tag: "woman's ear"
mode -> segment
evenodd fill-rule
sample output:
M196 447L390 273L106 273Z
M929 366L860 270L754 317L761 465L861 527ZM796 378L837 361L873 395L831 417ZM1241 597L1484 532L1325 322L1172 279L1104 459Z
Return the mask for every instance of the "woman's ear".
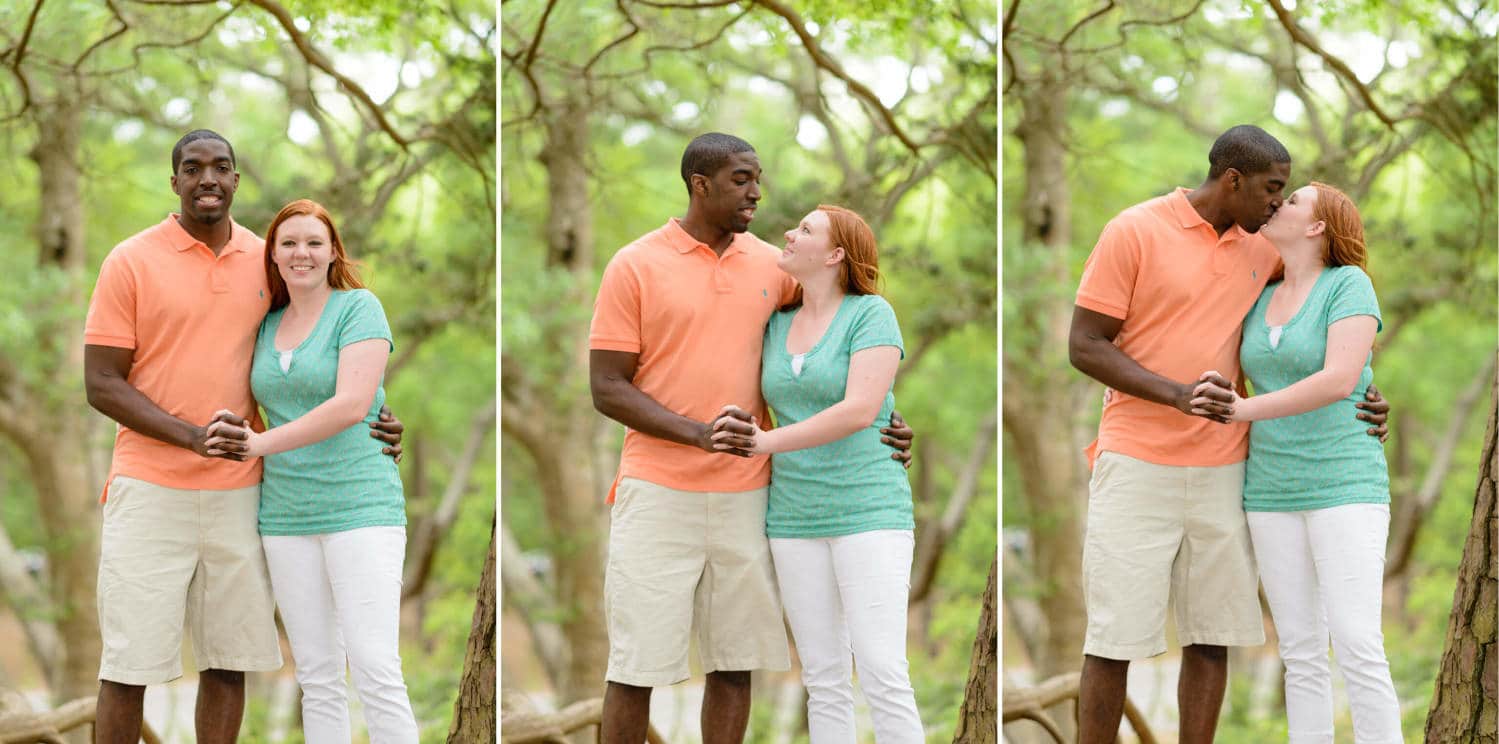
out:
M830 266L834 266L842 262L846 254L845 249L841 246L835 246L833 250L831 251L826 265Z
M1309 237L1313 237L1324 234L1326 228L1326 224L1324 220L1319 220L1309 225L1306 231L1306 235Z

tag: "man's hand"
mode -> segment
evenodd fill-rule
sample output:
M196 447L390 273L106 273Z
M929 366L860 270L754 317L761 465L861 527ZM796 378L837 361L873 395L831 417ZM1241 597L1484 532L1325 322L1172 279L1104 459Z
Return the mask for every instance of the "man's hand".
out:
M1203 373L1196 384L1182 386L1184 392L1178 393L1173 405L1180 411L1189 415L1198 416L1221 423L1229 423L1234 413L1234 405L1238 397L1233 389L1233 385L1216 371L1210 370Z
M387 444L382 449L382 453L394 458L395 462L400 463L403 452L401 443L404 430L404 426L400 420L396 418L387 405L382 405L377 421L370 422L371 436Z
M880 429L882 436L881 441L897 450L891 454L891 458L902 463L903 467L909 469L912 459L911 446L914 436L914 432L907 424L897 411L892 410L890 425Z
M248 421L229 410L219 410L206 426L199 427L192 441L192 450L203 457L217 457L243 462L247 459Z
M1355 416L1359 419L1372 424L1366 433L1371 436L1377 436L1381 443L1385 442L1389 435L1387 420L1390 405L1378 391L1376 385L1371 383L1368 387L1365 394L1365 400L1355 404L1356 408L1362 411Z
M697 439L696 446L708 452L734 455L742 457L753 457L754 435L758 429L757 423L751 414L732 404L722 407L719 418L711 424L705 425L702 432Z

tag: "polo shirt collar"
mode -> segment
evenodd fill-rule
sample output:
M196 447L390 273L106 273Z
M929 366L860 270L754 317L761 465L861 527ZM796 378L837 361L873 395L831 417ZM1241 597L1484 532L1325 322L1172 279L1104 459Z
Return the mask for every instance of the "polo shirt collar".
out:
M178 252L186 251L196 245L203 245L200 241L185 230L178 221L179 214L170 212L162 224L168 243ZM221 254L225 252L248 252L248 247L243 228L226 216L230 220L231 230L230 238Z
M1191 204L1187 197L1190 189L1183 187L1178 187L1168 198L1168 204L1183 230L1191 229L1199 225L1204 225L1212 229L1212 225L1205 220ZM1221 237L1237 240L1249 235L1236 223Z
M712 252L706 245L686 232L680 223L680 219L672 216L665 227L667 238L674 249L680 254L688 254L700 246ZM750 233L733 234L729 247L725 249L723 256L744 250L742 243Z

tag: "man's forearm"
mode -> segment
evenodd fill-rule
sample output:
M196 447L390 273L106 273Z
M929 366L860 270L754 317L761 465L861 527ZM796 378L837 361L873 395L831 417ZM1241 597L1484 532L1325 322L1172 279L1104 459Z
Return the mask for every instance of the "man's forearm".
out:
M90 384L87 391L88 401L92 407L123 426L143 435L186 449L192 449L194 441L198 438L200 427L170 415L124 379L115 379Z
M595 407L600 413L636 431L659 438L690 446L700 446L709 425L686 417L671 411L630 383L621 381L595 388L593 396Z
M1071 364L1080 371L1110 388L1135 397L1180 409L1181 404L1190 400L1191 386L1159 375L1146 369L1111 342L1095 339L1071 346L1070 357Z

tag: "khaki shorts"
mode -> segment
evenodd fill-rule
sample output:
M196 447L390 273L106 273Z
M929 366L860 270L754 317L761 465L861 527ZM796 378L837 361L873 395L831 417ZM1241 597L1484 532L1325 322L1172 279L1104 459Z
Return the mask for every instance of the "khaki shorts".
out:
M191 630L198 670L267 671L278 669L282 663L274 617L274 605L257 523L259 486L230 490L186 490L167 488L119 475L111 483L103 510L103 531L98 579L98 608L103 647L99 679L130 685L160 684L181 676L181 648L184 624Z
M1174 603L1178 640L1181 645L1252 646L1264 644L1256 568L1242 503L1244 463L1213 467L1179 467L1153 464L1113 452L1103 452L1096 461L1090 483L1083 566L1088 623L1084 654L1127 661L1158 655L1166 650L1165 624L1168 601Z
M605 587L605 608L611 645L606 680L641 687L667 686L690 678L689 643L695 634L702 671L785 670L790 668L788 647L765 524L768 489L729 493L679 491L634 478L621 479L612 509Z

